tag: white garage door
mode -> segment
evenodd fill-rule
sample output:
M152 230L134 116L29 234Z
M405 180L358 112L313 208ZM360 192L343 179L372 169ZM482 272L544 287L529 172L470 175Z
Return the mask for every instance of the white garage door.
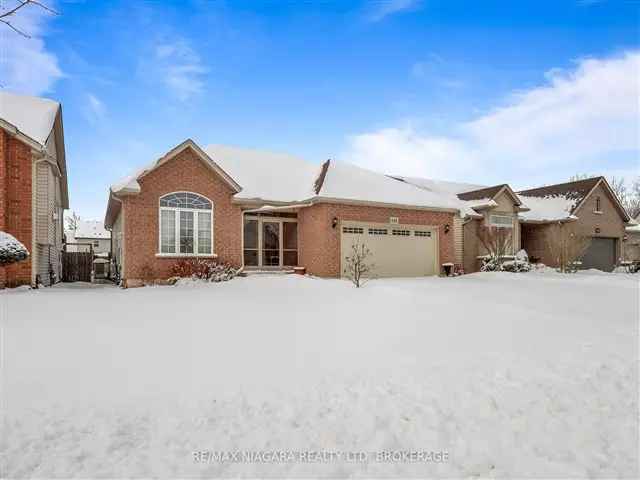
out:
M351 222L343 222L341 226L341 270L344 277L345 258L351 252L352 246L355 242L364 243L373 254L368 261L374 265L373 272L373 277L414 277L438 274L437 261L437 229L431 227L412 225Z

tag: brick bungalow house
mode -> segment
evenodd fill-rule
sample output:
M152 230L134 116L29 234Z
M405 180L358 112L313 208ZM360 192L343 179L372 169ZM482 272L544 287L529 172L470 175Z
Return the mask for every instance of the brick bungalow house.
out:
M339 277L344 271L344 257L356 240L365 243L372 250L376 276L417 276L438 274L448 265L459 264L469 271L477 270L481 252L474 232L483 225L493 225L512 229L514 254L538 232L543 235L543 228L530 232L520 225L536 222L580 221L575 213L583 213L595 190L603 208L599 221L619 222L622 234L600 223L602 234L621 239L628 218L603 178L598 178L578 202L572 198L559 201L561 194L547 196L530 191L525 199L506 185L487 187L429 180L391 177L339 162L327 161L320 166L286 155L215 145L203 149L188 139L157 160L111 187L104 226L112 232L112 253L116 270L126 285L134 285L146 278L167 278L174 263L181 258L215 258L246 269L277 269L303 265L310 274L327 277ZM551 208L555 217L544 218ZM527 205L531 198L536 208Z
M38 282L47 286L61 278L60 254L63 240L63 210L68 207L68 197L64 139L61 107L58 102L47 99L0 92L0 230L11 234L25 245L30 254L27 260L0 269L0 286L34 285Z
M130 286L147 277L166 278L177 258L213 258L249 269L269 269L303 265L310 274L329 277L341 276L341 251L346 251L356 239L365 239L376 257L377 273L381 276L414 276L440 273L442 263L454 262L453 219L459 208L457 200L429 193L386 176L350 165L327 161L320 166L286 155L213 145L202 149L191 140L187 140L150 165L111 187L105 221L106 228L112 230L112 253L118 274Z

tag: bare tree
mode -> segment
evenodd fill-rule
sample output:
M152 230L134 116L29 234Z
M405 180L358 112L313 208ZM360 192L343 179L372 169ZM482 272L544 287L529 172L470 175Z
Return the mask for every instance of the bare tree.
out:
M501 263L509 252L512 242L512 236L511 229L492 226L487 227L479 227L476 233L478 239L486 252L487 257L482 268L489 270L498 269Z
M629 215L634 219L640 215L640 177L637 177L632 184L627 197L625 207Z
M365 284L364 279L369 278L375 266L366 260L373 255L372 254L368 247L363 243L357 240L351 247L351 252L345 257L346 263L344 271L345 276L351 280L354 285L358 288Z
M616 195L618 199L621 203L626 209L627 199L628 195L624 177L617 177L613 176L609 179L609 183L613 191Z
M14 25L11 21L20 10L27 6L32 5L40 8L54 15L58 15L59 13L39 1L35 0L16 0L15 6L4 11L0 11L0 23L4 24L20 35L27 38L31 38L30 35Z
M585 235L580 234L574 226L568 223L557 222L559 223L549 230L546 240L549 250L559 269L563 273L576 271L578 263L582 258L591 244L591 238Z
M67 230L74 231L74 232L77 230L80 219L80 216L75 213L75 211L71 211L71 215L66 218L67 226Z

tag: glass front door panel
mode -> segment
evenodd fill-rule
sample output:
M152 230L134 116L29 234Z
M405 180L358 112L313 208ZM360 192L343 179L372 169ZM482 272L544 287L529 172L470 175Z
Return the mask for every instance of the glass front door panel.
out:
M245 219L244 222L244 266L259 266L258 245L258 220L252 219Z
M297 253L297 222L283 222L283 266L297 266L298 262Z
M263 222L262 235L262 266L280 266L280 222Z

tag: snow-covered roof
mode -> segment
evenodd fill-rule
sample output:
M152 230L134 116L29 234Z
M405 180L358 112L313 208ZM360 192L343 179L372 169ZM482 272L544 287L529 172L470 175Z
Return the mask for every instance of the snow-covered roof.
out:
M279 153L214 144L204 148L205 152L231 177L240 185L242 190L237 194L235 198L246 199L260 199L265 201L284 202L292 202L304 200L314 196L314 182L320 172L320 166L288 154Z
M571 214L577 202L577 198L568 198L562 195L543 197L538 197L519 195L524 204L531 210L520 212L520 216L524 221L539 222L564 220L577 218Z
M434 193L455 195L467 192L486 188L486 185L481 185L432 179L413 177L406 177L394 176L394 177L417 186L425 190L434 192Z
M452 193L438 191L430 191L386 175L361 168L350 164L331 161L321 166L291 155L222 145L209 145L203 149L203 154L235 182L241 188L234 198L244 200L256 200L266 203L299 203L315 199L333 199L449 209L467 208ZM137 180L164 160L160 159L137 171L112 185L110 190L114 193L137 193L141 190ZM198 148L193 142L188 141L182 144Z
M353 200L380 203L452 209L460 209L460 202L452 195L426 190L404 181L346 163L331 161L324 180L322 187L318 196L322 198Z
M0 118L14 127L22 133L42 146L46 144L48 138L53 128L56 115L60 106L58 102L44 98L21 95L5 92L0 92Z
M106 230L102 221L94 220L79 220L77 223L77 227L73 235L77 239L85 238L94 239L107 239L111 238L111 232Z

